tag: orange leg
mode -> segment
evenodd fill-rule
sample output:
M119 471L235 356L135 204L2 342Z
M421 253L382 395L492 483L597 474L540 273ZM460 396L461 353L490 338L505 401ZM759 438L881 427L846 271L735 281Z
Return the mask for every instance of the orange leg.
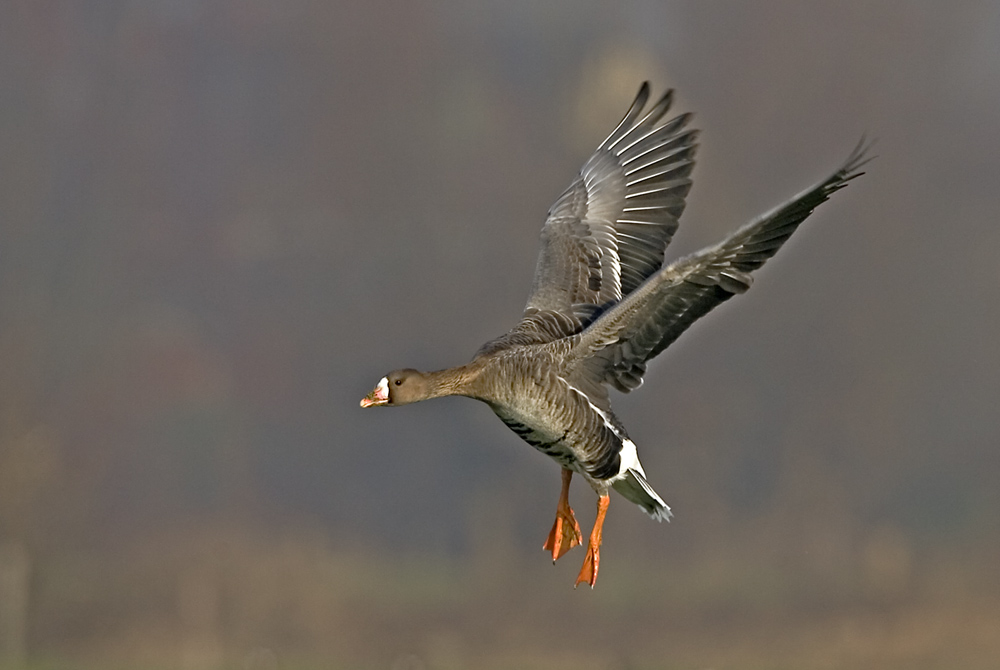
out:
M542 549L551 552L553 563L575 546L581 544L582 538L580 527L570 506L568 498L572 471L563 468L562 473L562 488L558 503L555 522Z
M600 555L599 551L602 541L602 528L610 500L609 494L599 495L597 506L597 515L590 538L586 556L574 588L585 581L593 588L596 582L599 567Z

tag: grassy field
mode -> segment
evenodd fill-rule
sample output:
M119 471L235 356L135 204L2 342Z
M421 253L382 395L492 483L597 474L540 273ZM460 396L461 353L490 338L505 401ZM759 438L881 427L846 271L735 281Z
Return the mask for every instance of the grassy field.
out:
M618 670L708 670L947 669L987 670L1000 666L1000 596L989 566L967 565L957 559L921 560L899 575L885 564L872 574L845 569L819 573L789 565L777 570L747 553L744 561L695 560L658 565L608 558L596 590L571 588L578 565L574 552L554 567L541 555L464 558L380 555L376 552L337 550L319 534L271 543L248 535L205 535L183 542L166 537L113 556L66 557L37 566L33 580L26 662L0 664L0 670L235 669L397 669L522 668Z

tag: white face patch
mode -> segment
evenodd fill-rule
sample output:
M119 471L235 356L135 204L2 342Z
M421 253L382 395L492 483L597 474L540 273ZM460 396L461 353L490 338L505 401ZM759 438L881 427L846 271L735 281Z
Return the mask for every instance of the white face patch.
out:
M379 382L375 390L375 399L382 401L388 401L389 395L389 389L388 385L389 383L387 377L383 377Z

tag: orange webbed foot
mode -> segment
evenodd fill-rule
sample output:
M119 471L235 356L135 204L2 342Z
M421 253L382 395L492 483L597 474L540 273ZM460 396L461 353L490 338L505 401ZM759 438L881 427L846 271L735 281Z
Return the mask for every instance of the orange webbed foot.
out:
M572 471L564 469L562 473L562 486L557 508L555 521L546 541L543 546L544 550L551 552L553 563L571 549L582 543L582 532L568 501L569 488L572 477Z
M553 564L572 548L582 543L582 532L571 507L566 505L564 509L561 505L557 510L556 516L553 526L543 547L546 551L551 552Z
M587 583L592 588L595 586L599 567L600 557L599 548L591 545L587 548L585 559L573 588L577 587L582 583Z
M606 494L598 497L597 517L589 541L586 555L574 588L585 582L589 584L591 588L595 586L599 569L600 557L600 547L602 543L602 534L603 524L610 499L611 498Z

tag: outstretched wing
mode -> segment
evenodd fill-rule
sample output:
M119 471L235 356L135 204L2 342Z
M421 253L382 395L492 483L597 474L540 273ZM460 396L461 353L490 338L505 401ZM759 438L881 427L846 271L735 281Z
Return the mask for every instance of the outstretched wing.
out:
M864 173L859 170L869 160L865 156L869 146L863 138L843 166L828 178L739 229L720 243L670 264L623 301L603 314L582 334L574 350L586 359L587 376L626 392L641 385L646 362L668 346L697 319L734 295L745 292L753 282L751 274L771 258L815 208L853 179Z
M583 167L578 177L553 205L541 233L541 247L532 288L522 321L509 336L521 335L519 340L544 342L577 332L600 307L622 299L662 266L664 250L676 230L690 186L697 131L685 128L691 116L686 113L664 121L673 98L670 90L644 114L650 91L648 82L644 83L624 118Z

